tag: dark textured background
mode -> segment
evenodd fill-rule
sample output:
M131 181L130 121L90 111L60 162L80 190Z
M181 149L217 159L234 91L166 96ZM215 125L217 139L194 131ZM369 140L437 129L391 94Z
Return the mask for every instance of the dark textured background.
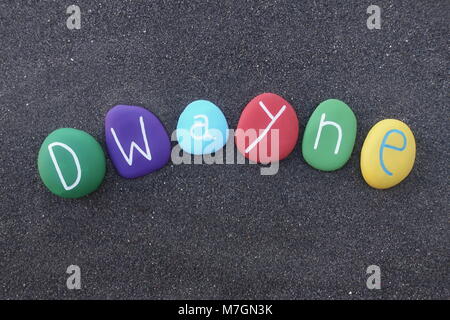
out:
M0 6L0 177L0 298L259 298L280 299L319 298L449 298L448 140L449 1L375 1L382 9L382 30L368 30L366 9L372 1L46 1L1 1ZM106 179L98 191L82 200L64 200L52 195L41 183L36 166L37 151L48 133L63 126L85 130L104 144L103 123L106 112L116 104L138 104L157 114L170 132L175 128L178 116L189 102L203 97L220 105L232 128L236 126L241 110L251 98L265 91L279 93L295 107L303 130L310 114L319 103L328 98L342 99L354 110L359 124L356 147L350 162L340 171L325 174L309 167L302 159L300 145L281 165L277 176L261 176L257 165L167 165L163 170L137 180L121 179L108 160ZM402 119L413 129L418 147L417 160L411 175L397 187L384 191L372 190L362 179L358 161L363 140L372 125L385 118ZM67 291L65 270L70 263L82 267L82 291ZM82 28L77 32L66 29L66 6L75 3L82 8ZM372 292L366 288L366 268L373 263L382 268L382 290Z

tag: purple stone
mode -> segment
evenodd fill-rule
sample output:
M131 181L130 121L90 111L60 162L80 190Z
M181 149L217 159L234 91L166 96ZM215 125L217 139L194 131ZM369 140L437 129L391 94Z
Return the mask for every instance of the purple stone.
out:
M116 169L121 176L125 178L136 178L146 175L163 167L168 161L170 156L171 144L169 137L161 121L151 112L141 107L122 105L117 105L107 113L105 121L105 130L107 149L110 157Z

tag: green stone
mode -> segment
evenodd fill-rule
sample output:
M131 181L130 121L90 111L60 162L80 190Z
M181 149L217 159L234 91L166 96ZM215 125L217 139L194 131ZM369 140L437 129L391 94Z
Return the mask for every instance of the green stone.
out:
M343 167L350 157L355 143L357 123L356 118L352 110L342 101L335 99L330 99L320 103L311 116L306 126L303 139L302 148L303 157L308 164L317 169L324 171L333 171Z
M90 135L83 131L70 128L62 128L51 132L44 141L40 149L38 157L38 168L40 176L43 182L51 192L64 198L80 198L96 190L100 185L104 178L106 169L105 155L99 143Z

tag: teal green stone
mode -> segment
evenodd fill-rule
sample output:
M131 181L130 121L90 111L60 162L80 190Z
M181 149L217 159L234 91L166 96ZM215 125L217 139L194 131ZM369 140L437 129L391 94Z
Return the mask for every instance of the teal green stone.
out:
M90 135L83 131L70 128L62 128L56 130L49 134L42 144L38 156L38 171L43 182L52 193L64 198L80 198L94 191L99 187L105 176L106 166L105 155L99 143Z
M324 171L333 171L341 168L350 158L355 142L357 126L357 120L352 110L342 101L335 99L330 99L320 103L311 116L306 126L303 139L302 148L303 157L308 164L317 169Z

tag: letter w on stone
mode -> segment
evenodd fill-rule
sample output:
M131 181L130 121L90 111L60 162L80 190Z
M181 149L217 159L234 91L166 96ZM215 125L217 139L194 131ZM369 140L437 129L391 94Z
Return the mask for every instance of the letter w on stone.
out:
M141 130L145 146L145 153L133 140L130 146L130 148L129 155L126 154L118 138L114 129L115 128L111 128L111 132L118 147L129 166L132 166L133 162L133 149L136 149L143 156L148 160L151 162L152 158L150 150L148 143L147 136L143 119L142 115L139 119Z
M251 151L267 134L271 128L286 109L286 107L284 104L282 107L275 116L269 111L262 101L260 101L259 104L260 106L268 116L271 120L267 127L264 129L260 136L255 139L245 150L245 154Z

